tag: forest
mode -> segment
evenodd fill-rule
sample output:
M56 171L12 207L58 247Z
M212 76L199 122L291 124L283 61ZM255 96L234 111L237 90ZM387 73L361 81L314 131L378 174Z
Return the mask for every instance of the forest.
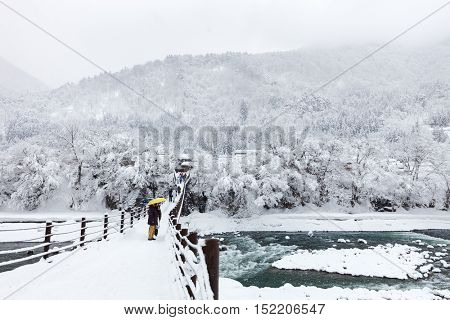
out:
M315 90L370 49L366 47L333 49L327 48L258 54L235 53L173 56L117 72L113 75L134 89L130 90L106 74L67 84L57 89L36 93L0 96L0 209L18 211L57 209L83 210L132 206L155 190L164 196L172 182L174 167L181 152L193 153L195 166L190 194L193 209L203 191L208 197L207 210L222 209L230 215L246 215L273 208L290 209L297 207L335 205L344 209L360 207L366 210L389 211L419 207L450 210L450 78L448 44L431 48L397 48L386 50L321 90ZM270 127L281 128L284 138L264 141L235 134L208 139L197 139L203 131L219 132L226 127L264 131ZM142 142L142 131L150 127L159 131L159 141ZM178 127L190 128L195 134L195 139L174 133Z

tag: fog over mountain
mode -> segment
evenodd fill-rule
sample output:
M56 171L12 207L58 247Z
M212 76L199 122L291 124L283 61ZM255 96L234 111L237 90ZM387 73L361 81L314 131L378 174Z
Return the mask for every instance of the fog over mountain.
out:
M46 90L49 88L44 83L0 57L0 96L6 96L22 94L37 92Z
M290 111L303 110L304 95L312 91L369 53L376 47L365 46L361 47L321 48L260 54L231 53L196 56L186 55L174 56L125 69L113 75L118 78L174 116L192 124L209 122L227 124L237 122L241 105L244 101L249 109L248 123L258 123L268 119L288 104ZM450 83L450 44L427 47L396 47L383 50L315 94L336 101L352 91L393 92L398 91L411 94L423 94L437 83ZM32 105L44 103L47 111L62 118L101 118L107 115L119 115L123 118L157 119L161 116L168 117L162 112L105 73L97 76L85 79L76 84L68 84L39 97L39 102L33 97Z

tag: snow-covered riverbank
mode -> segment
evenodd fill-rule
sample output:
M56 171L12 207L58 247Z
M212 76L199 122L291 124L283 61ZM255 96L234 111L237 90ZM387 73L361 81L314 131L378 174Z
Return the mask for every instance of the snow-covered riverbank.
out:
M434 229L450 229L450 212L427 209L419 209L407 211L403 210L393 213L370 212L366 213L342 213L330 211L315 211L304 209L294 209L290 210L266 211L264 213L246 218L233 218L219 211L214 211L207 213L201 213L195 212L187 217L183 217L183 223L188 223L191 230L196 230L202 234L242 231L352 231L404 231Z
M220 278L220 288L221 299L228 300L243 299L251 300L255 299L266 300L274 300L295 299L301 300L314 299L325 300L348 299L355 300L378 299L401 300L412 299L416 300L423 299L450 299L450 290L415 289L407 290L370 290L363 288L351 289L347 288L335 287L325 289L311 286L301 286L297 287L287 284L279 288L260 288L253 286L249 287L245 287L237 281L226 278Z

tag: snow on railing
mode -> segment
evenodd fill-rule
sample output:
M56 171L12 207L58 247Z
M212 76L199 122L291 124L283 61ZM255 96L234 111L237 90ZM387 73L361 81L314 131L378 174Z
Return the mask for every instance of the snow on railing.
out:
M0 256L5 255L13 255L12 259L0 262L0 267L24 262L42 257L46 259L55 254L74 249L78 247L82 247L87 243L97 241L106 240L112 235L124 232L133 227L134 219L138 220L145 214L145 210L139 207L135 207L125 211L123 210L116 214L105 214L103 218L93 219L87 219L83 217L79 221L63 223L54 223L48 220L43 226L20 228L0 229L0 240L2 233L8 233L22 231L35 231L40 232L45 228L45 233L39 236L26 239L15 239L14 242L29 243L33 243L37 242L38 244L17 249L0 251ZM81 228L60 232L51 231L61 227L74 226L79 224ZM15 255L27 253L27 257L13 257ZM60 241L52 241L52 237L60 237ZM71 235L77 233L78 235L64 238L63 236ZM61 247L55 247L59 243L64 245ZM34 253L38 249L43 252Z
M188 229L182 227L178 222L184 205L186 184L189 182L189 175L183 184L182 193L176 206L170 213L169 222L169 230L171 245L173 251L172 258L172 262L176 270L176 279L185 299L192 300L207 300L218 299L218 267L219 243L217 239L201 240L199 241L196 233L189 233Z

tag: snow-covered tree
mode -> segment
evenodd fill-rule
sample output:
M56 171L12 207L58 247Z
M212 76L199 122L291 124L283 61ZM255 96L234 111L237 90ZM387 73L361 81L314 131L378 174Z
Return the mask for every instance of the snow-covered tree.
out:
M222 177L217 180L213 189L212 190L210 200L210 204L212 208L220 208L225 210L231 215L236 215L247 207L247 192L244 187L244 184L239 178L228 175L226 172L223 172Z
M434 173L440 179L442 187L440 188L441 192L441 207L448 211L450 208L450 146L447 142L447 144L440 145L442 149L437 151L435 157L431 161L432 168Z
M28 210L32 210L37 208L51 198L58 187L60 183L60 178L59 174L60 166L57 162L53 161L43 149L30 148L23 150L24 156L19 159L15 166L14 174L16 179L13 184L14 191L11 195L11 202L15 207Z

